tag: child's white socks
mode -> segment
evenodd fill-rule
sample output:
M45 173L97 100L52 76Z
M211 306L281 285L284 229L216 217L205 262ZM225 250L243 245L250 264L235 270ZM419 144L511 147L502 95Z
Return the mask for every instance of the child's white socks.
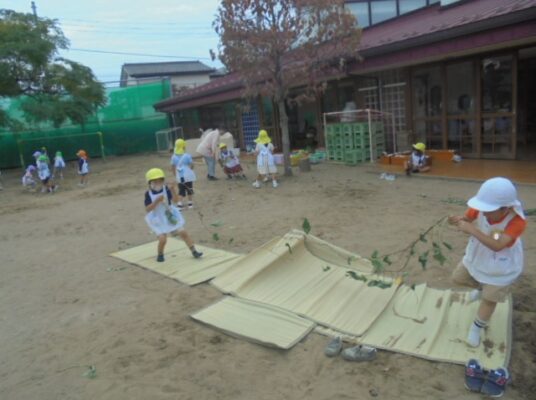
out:
M476 317L472 324L467 337L467 343L472 347L478 347L480 343L481 337L481 330L487 327L487 321L484 321Z

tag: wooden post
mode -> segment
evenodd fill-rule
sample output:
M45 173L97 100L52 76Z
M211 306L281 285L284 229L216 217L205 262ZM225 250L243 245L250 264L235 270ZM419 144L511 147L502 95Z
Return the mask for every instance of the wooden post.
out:
M476 143L473 146L476 144L476 154L477 158L481 158L482 154L482 96L481 67L482 64L480 56L475 59L475 76L476 90L475 97L476 101L475 118Z
M517 154L517 125L518 89L518 55L516 51L512 55L512 87L512 124L512 158L516 160Z

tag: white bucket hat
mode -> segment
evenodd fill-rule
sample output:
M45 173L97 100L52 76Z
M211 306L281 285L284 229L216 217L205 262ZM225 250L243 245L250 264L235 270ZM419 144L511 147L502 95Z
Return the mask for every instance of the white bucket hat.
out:
M502 177L496 177L485 181L481 186L476 196L473 197L467 202L468 206L477 210L484 212L489 212L497 210L502 207L512 207L517 214L525 220L521 202L517 198L517 192L515 187L510 180Z

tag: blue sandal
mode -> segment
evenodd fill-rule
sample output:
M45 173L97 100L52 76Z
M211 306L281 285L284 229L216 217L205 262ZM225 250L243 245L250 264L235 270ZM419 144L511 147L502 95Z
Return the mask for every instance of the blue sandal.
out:
M497 370L491 370L489 373L486 381L483 385L480 392L491 397L500 397L504 394L507 383L509 378L509 374L507 370L502 368L498 368Z
M473 392L480 392L484 384L485 380L485 375L483 370L478 361L474 359L470 359L467 363L465 369L465 387L469 390Z

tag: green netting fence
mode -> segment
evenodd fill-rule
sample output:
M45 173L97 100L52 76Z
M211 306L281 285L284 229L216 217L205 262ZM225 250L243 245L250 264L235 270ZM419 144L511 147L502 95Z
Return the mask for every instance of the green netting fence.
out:
M83 125L66 124L58 128L43 124L30 130L20 132L0 131L0 168L10 168L28 164L33 161L32 154L43 146L47 148L49 155L53 156L56 151L61 150L66 160L75 159L77 150L82 149L87 151L90 157L100 157L104 155L122 155L156 151L155 131L170 128L166 114L156 112L152 105L170 96L169 80L160 82L124 88L115 88L107 89L107 104L103 107ZM11 117L22 119L20 108L20 100L14 99L1 104Z

